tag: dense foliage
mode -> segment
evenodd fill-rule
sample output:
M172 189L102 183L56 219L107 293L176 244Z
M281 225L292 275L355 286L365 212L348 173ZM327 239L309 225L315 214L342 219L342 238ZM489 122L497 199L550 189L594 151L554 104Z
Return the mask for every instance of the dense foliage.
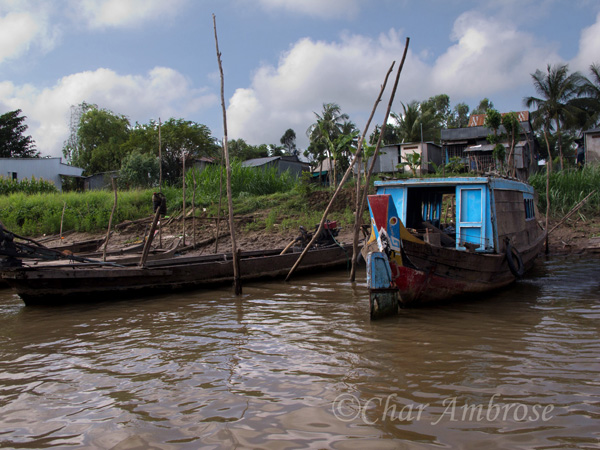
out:
M59 232L62 209L66 204L63 230L74 230L84 232L96 232L106 230L114 199L113 193L109 191L91 191L83 193L58 193L54 191L48 194L36 194L31 190L28 195L22 193L0 196L0 219L5 227L18 234L36 236L44 233L53 234ZM290 193L297 186L298 180L287 172L279 175L275 168L263 170L244 167L237 161L232 164L232 186L233 196L240 201L272 194ZM217 204L219 199L219 179L221 175L218 166L210 166L198 174L198 170L190 170L186 175L186 204L191 207L194 182L196 187L195 205L205 207ZM151 199L154 189L121 191L118 194L118 206L113 223L140 218L152 213ZM183 192L181 188L168 187L162 190L166 197L169 215L182 209ZM225 196L225 186L223 180L223 196Z
M45 193L52 193L59 192L52 182L42 179L37 179L33 177L30 179L15 180L1 176L0 177L0 196L4 196L16 193L32 194Z
M595 194L591 197L581 209L579 213L586 214L597 215L600 210L600 166L589 166L579 170L572 169L550 173L550 215L559 218L566 214L576 205L595 189ZM530 177L529 182L535 189L538 194L538 205L544 214L546 210L546 173L542 171Z
M25 135L28 126L24 124L26 116L20 116L22 111L20 109L8 112L4 114L0 115L0 158L20 157L22 158L37 157L40 155L35 148L35 144L32 137Z

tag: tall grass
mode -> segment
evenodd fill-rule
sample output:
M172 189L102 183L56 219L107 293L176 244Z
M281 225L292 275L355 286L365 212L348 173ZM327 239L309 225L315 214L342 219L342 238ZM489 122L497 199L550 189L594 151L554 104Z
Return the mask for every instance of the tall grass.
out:
M598 190L586 203L580 210L581 214L596 215L600 212L600 166L587 166L580 170L569 170L557 171L550 174L550 215L558 218L563 216L567 213L590 193L594 190ZM529 182L535 189L538 194L538 205L541 211L546 211L546 172L539 172L530 177Z
M115 195L110 191L91 191L83 193L38 193L30 195L20 192L0 196L0 220L6 228L18 234L30 236L37 236L43 234L55 234L59 232L63 206L65 206L63 230L72 230L84 232L106 231ZM232 168L232 193L236 200L235 214L248 212L267 207L269 202L263 199L269 194L277 196L290 191L296 186L297 180L287 172L279 175L275 168L264 170L242 167L240 163L233 163ZM140 190L120 191L118 195L118 204L113 223L140 218L152 213L152 189ZM200 173L196 173L196 206L209 206L218 202L219 196L219 167L209 167ZM170 214L177 214L182 208L183 193L181 188L166 187L162 190L167 199L167 208ZM192 176L189 172L186 178L186 205L192 205ZM225 177L223 177L223 198L226 199L225 184Z
M58 191L54 184L52 182L42 179L37 179L33 176L29 179L25 178L18 181L8 177L0 176L0 195L7 195L15 193L35 194L38 193L53 193Z
M231 185L233 197L246 196L261 196L281 192L286 192L292 190L298 182L297 178L291 175L289 171L280 174L276 167L264 168L243 167L240 161L233 161L231 165ZM218 201L220 181L222 175L222 191L225 196L225 184L226 176L223 169L218 166L209 166L201 172L195 171L197 197L206 202L213 202ZM186 173L186 185L189 190L193 186L192 171Z

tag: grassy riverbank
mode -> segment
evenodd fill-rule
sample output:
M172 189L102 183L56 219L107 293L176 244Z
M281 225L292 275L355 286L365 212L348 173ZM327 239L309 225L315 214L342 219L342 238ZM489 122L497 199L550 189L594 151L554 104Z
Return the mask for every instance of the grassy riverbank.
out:
M32 237L59 233L63 216L63 231L71 230L87 233L96 233L106 231L114 200L114 193L110 191L92 191L83 193L58 193L29 195L20 193L0 197L0 220L6 228L18 234ZM332 193L330 189L324 188L318 189L298 184L290 190L266 195L253 195L246 192L240 193L234 198L234 215L239 216L253 216L252 220L246 221L244 226L247 231L265 230L285 232L291 230L297 230L298 226L312 227L319 222ZM152 212L152 189L118 192L118 201L113 224L149 216ZM341 221L347 225L353 223L353 187L349 186L335 203L330 219ZM216 217L218 213L219 196L206 196L198 192L195 199L196 217ZM168 216L176 216L181 214L183 207L183 193L181 188L167 188L162 190L167 199ZM192 207L192 191L186 190L186 214L190 212ZM226 217L227 201L223 195L221 207L221 218Z

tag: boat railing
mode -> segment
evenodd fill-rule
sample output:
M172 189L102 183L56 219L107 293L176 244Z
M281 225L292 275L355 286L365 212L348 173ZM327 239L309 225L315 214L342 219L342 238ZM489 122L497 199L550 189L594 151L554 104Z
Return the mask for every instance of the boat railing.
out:
M457 233L457 240L458 248L464 248L470 251L494 251L494 245L493 240L488 238L482 237L477 237L470 234L464 233Z

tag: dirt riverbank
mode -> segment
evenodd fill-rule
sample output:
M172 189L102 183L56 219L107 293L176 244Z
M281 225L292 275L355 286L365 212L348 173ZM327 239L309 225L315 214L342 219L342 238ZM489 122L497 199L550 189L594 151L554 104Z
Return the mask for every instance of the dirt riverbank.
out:
M162 248L168 248L172 246L189 247L195 244L195 249L187 249L191 252L205 254L231 251L231 240L227 222L221 219L218 243L216 241L216 221L204 219L195 220L195 228L192 224L192 220L188 218L185 222L185 244L183 240L183 220L165 220L160 233L155 235L153 246L157 247L162 241ZM563 254L600 253L600 218L583 219L575 218L562 224L549 235L550 254ZM271 229L247 231L247 223L257 220L255 216L241 217L236 220L236 239L237 247L242 250L255 250L283 248L299 235L299 231L280 231L276 223ZM120 248L143 242L151 223L151 217L146 219L117 225L109 240L108 249ZM105 233L66 233L62 240L57 236L38 237L37 240L48 246L68 245L75 242L105 237ZM342 226L337 241L347 243L352 243L352 225ZM550 221L549 227L551 230L558 221ZM545 220L542 218L539 223L544 224ZM315 230L307 226L308 231Z

